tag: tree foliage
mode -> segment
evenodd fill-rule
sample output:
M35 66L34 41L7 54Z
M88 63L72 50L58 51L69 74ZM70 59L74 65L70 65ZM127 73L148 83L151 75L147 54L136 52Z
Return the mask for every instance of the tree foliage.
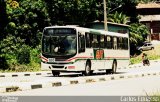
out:
M0 63L4 63L3 64L8 66L11 65L10 68L13 64L14 65L18 63L17 60L18 56L17 58L17 54L19 51L20 50L23 48L24 44L23 42L25 41L23 40L18 37L17 38L14 36L10 35L8 36L4 39L1 41L0 48L1 50L0 51L1 55L0 53L0 59L3 61Z
M1 38L0 36L0 42L2 40L4 36L3 31L4 33L4 29L7 24L7 20L6 7L6 3L2 0L0 0L0 14L1 12L0 17L0 34Z
M48 17L48 13L46 7L46 3L42 0L6 0L6 2L2 2L5 4L3 8L6 8L4 12L6 14L6 18L2 17L1 19L6 25L4 25L3 30L3 32L0 32L1 36L0 44L1 42L0 49L0 60L2 64L3 65L10 67L10 68L20 64L26 64L30 63L31 60L32 62L31 58L37 57L39 53L37 51L36 55L35 55L30 58L30 53L29 51L35 48L40 44L40 41L43 28L48 25L48 20L47 22ZM4 69L4 67L5 66L0 66L1 69Z
M108 15L108 21L120 24L127 24L127 23L129 19L129 17L128 17L124 14L121 12L122 13L118 13L116 10L115 14L112 14Z
M132 24L131 24L129 29L130 31L130 42L135 44L136 45L140 42L144 41L146 37L149 32L145 26L146 25L134 23Z
M92 21L96 19L99 15L102 12L99 10L100 4L98 0L56 0L48 1L46 0L47 6L49 8L47 8L52 25L53 24L61 24L59 25L68 24L78 24L82 25L86 22Z
M6 34L10 34L25 40L25 44L29 45L33 47L35 47L40 42L40 38L42 30L47 24L44 23L46 23L45 20L47 18L48 14L45 7L45 2L44 2L41 0L20 0L19 2L17 1L8 0L6 7L7 8L8 24L5 29L6 29Z
M144 24L138 23L134 23L132 24L131 24L129 28L130 36L129 35L130 39L131 53L132 54L134 54L136 50L136 47L140 45L147 39L147 35L149 34L149 30L148 29Z
M40 62L37 57L40 52L39 47L41 41L41 37L42 33L44 27L48 26L53 25L77 24L83 26L88 22L91 22L97 20L103 21L103 0L0 0L0 9L1 13L0 18L0 55L0 60L1 62L0 67L4 65L10 64L11 65L29 63L30 65L37 66L34 64ZM108 20L112 22L126 24L128 20L128 16L130 18L132 23L137 21L137 15L135 11L136 5L140 2L153 1L151 0L107 0L107 10L109 19ZM145 27L141 25L137 24L132 24L130 28L131 34L131 43L135 46L139 45L139 41L144 41L143 36L147 36L142 34L148 34ZM22 55L29 55L27 57Z

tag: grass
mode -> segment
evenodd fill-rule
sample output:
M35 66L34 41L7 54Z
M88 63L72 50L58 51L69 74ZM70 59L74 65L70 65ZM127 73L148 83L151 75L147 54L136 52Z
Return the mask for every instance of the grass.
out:
M143 51L141 54L135 57L132 57L130 61L131 64L141 63L142 61L142 53L146 53L148 56L149 60L155 60L160 59L160 45L156 45L154 50Z
M150 102L160 102L160 92L158 91L156 92L155 92L151 94L149 94L150 100ZM147 94L147 96L148 96L148 95Z
M13 65L8 69L4 70L0 70L0 73L11 72L33 72L40 71L40 64L39 63L35 63L33 62L27 65L22 64L20 65Z

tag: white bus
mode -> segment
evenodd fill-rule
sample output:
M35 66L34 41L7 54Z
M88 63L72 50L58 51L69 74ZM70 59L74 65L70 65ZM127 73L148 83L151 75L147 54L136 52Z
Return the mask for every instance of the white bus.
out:
M127 33L125 34L106 31L79 27L67 26L52 26L50 27L45 27L43 32L42 39L42 43L41 64L41 68L42 70L46 70L48 69L52 71L53 76L59 76L60 72L82 72L82 74L86 75L90 75L96 70L106 70L106 73L110 72L115 73L118 66L119 67L125 67L129 65L130 54L129 47L129 36Z

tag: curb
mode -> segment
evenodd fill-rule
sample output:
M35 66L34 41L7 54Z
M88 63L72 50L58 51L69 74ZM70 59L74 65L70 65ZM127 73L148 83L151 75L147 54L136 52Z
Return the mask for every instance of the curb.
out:
M45 75L49 75L53 74L49 71L47 72L27 72L23 73L25 72L20 73L22 72L14 73L0 73L0 78L3 77L16 77L29 76L38 76Z
M98 77L92 76L84 78L72 79L71 79L59 81L54 81L38 82L24 83L20 83L16 85L17 84L13 85L10 85L2 87L0 87L0 93L12 92L21 91L36 89L45 88L57 87L70 85L83 84L89 83L100 82L109 81L116 80L127 79L134 78L138 78L150 76L160 76L160 72L148 72L144 73L137 73L131 74L119 75L115 75L99 76Z

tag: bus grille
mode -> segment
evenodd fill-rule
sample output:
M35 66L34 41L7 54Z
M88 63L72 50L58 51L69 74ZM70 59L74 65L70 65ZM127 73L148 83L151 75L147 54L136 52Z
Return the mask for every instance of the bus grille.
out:
M64 59L58 58L54 59L57 61L63 61L68 60L66 59L62 58Z
M64 68L64 66L60 66L52 65L53 68Z

